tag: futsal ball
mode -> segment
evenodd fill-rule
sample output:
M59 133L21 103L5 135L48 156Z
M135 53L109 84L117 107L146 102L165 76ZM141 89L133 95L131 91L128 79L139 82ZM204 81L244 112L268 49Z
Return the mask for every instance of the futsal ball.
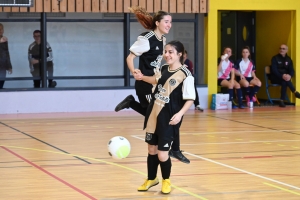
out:
M129 141L125 138L121 136L116 136L112 138L111 138L109 142L108 143L108 152L110 156L115 159L121 159L125 158L129 155L131 148Z

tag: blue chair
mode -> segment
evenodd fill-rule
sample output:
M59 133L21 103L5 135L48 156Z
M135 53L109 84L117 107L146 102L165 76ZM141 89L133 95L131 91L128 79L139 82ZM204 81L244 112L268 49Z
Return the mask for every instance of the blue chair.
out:
M269 79L270 71L270 66L265 66L264 74L266 87L266 94L267 92L268 99L265 103L266 105L269 101L272 105L274 105L273 101L280 100L282 99L279 98L271 98L269 91L269 88L272 87L281 87L281 85L279 84L272 84ZM290 103L290 101L287 95L286 94L285 100L289 103Z

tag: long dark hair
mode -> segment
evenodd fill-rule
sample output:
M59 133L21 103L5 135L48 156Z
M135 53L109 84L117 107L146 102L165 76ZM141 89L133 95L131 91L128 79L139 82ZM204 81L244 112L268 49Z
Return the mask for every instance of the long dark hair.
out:
M184 63L183 56L183 55L185 51L184 46L181 42L177 40L174 40L169 42L165 45L170 45L176 49L177 53L181 53L182 55L180 57L180 61L182 65Z
M136 17L139 22L145 29L150 30L154 30L156 27L155 21L156 23L156 21L160 22L166 15L170 15L171 14L164 11L160 11L156 12L152 17L146 10L147 9L137 6L133 7L130 7L129 10L133 13L134 13Z

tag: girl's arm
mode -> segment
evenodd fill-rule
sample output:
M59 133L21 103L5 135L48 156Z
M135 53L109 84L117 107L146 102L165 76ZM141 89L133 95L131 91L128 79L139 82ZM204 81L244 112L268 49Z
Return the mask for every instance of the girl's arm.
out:
M178 113L174 114L172 118L171 118L169 123L170 125L174 125L178 124L181 120L183 115L185 114L188 109L189 111L189 108L193 105L194 101L195 100L187 100L182 108Z
M257 79L256 75L254 71L252 71L251 74L254 79Z
M134 64L134 60L136 57L137 56L132 53L131 53L127 56L126 63L127 61L127 65L131 73L134 74L135 69Z
M153 76L146 76L142 75L140 79L141 80L148 83L153 84L157 84L157 80L155 75Z
M222 60L220 60L218 67L218 71L219 73L222 69Z
M181 121L182 119L182 117L185 113L191 106L194 102L194 100L196 97L195 89L194 84L194 78L193 76L189 76L184 80L183 87L183 99L186 99L186 101L182 108L181 107L180 111L173 115L169 123L171 125L175 125Z
M235 70L236 72L235 68L232 68L231 71L231 81L234 81L235 79Z

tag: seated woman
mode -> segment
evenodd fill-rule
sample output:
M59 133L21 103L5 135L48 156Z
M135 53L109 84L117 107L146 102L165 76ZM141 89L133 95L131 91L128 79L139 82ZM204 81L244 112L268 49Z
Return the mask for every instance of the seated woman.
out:
M241 90L240 85L239 83L235 81L235 72L234 63L231 61L229 59L232 54L232 49L229 47L225 47L227 48L224 48L223 54L218 60L218 85L223 87L227 87L228 88L229 96L229 101L233 101L233 88L235 88L237 92L238 101L238 105L240 109L244 108L243 104L242 103L242 94ZM238 107L233 104L232 103L232 108L236 108Z
M247 46L242 49L242 58L236 61L235 68L236 69L235 74L237 76L237 80L241 86L242 86L245 91L247 103L248 107L252 108L253 106L253 101L257 101L254 97L255 95L258 91L261 86L261 81L256 77L255 72L256 69L251 59L250 50L248 46ZM249 87L250 85L254 87Z

